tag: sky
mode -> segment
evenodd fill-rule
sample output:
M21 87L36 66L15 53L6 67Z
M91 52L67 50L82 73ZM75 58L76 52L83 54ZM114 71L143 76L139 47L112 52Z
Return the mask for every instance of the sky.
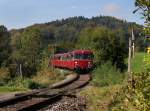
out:
M5 26L9 29L11 29L16 28L14 29L23 28L32 25L36 23L44 23L56 20L60 20L64 18L76 16L84 16L89 18L93 16L105 15L106 16L113 16L120 19L126 20L130 22L135 22L139 24L144 24L144 20L141 19L141 15L139 14L133 14L132 12L136 9L134 5L134 0L0 0L0 25L4 25Z

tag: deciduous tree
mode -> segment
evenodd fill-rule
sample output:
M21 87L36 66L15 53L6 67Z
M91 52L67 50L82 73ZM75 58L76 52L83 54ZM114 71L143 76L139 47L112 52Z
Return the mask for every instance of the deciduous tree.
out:
M10 40L10 36L9 32L8 32L6 27L4 26L0 26L0 66L6 66L7 64L7 60L9 56L10 50L10 45L9 47Z

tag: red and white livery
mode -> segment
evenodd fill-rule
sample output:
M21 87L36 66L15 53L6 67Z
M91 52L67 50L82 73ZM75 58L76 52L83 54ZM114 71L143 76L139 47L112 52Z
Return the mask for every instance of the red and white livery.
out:
M70 52L66 53L56 54L54 56L51 60L51 65L53 65L55 67L67 69L79 71L79 72L82 71L90 71L93 67L93 52L90 50L77 50Z

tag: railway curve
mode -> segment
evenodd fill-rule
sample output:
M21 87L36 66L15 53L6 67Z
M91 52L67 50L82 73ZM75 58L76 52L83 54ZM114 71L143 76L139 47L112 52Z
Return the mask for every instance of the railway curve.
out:
M71 76L68 76L66 79L47 88L34 90L23 94L20 94L11 98L0 100L0 111L25 111L29 110L36 111L38 109L44 108L45 106L53 103L60 100L62 96L67 94L68 93L70 94L74 92L75 90L80 88L86 85L91 79L91 74L87 73L89 74L83 74L81 75L75 74Z

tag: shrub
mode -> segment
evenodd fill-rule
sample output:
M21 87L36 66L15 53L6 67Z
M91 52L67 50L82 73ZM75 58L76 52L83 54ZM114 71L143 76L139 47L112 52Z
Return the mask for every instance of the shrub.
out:
M64 75L62 74L58 74L58 72L56 72L57 70L56 71L52 71L52 69L48 68L46 68L40 71L34 76L33 76L32 80L35 82L45 86L47 86L63 79L64 79Z
M123 81L124 75L125 74L121 73L113 66L112 65L110 62L108 62L100 66L98 66L93 72L93 77L94 75L93 80L94 81L92 81L94 85L99 86L107 86L115 84L117 84Z
M8 68L1 68L0 71L0 85L3 85L7 83L10 78L10 73Z
M43 87L44 87L44 86L40 84L37 82L36 82L29 78L23 78L17 77L13 79L8 82L7 86L11 87L15 87L16 89L16 87L22 89L37 89Z
M27 87L30 89L36 89L44 87L45 86L43 86L36 82L30 79L28 79L27 81L26 79Z
M133 110L140 111L150 111L150 73L148 70L147 72L141 73L139 73L133 74L133 78L132 82L128 82L120 91L117 95L116 93L116 98L112 106L112 110L121 111L132 111L130 110L135 111Z

